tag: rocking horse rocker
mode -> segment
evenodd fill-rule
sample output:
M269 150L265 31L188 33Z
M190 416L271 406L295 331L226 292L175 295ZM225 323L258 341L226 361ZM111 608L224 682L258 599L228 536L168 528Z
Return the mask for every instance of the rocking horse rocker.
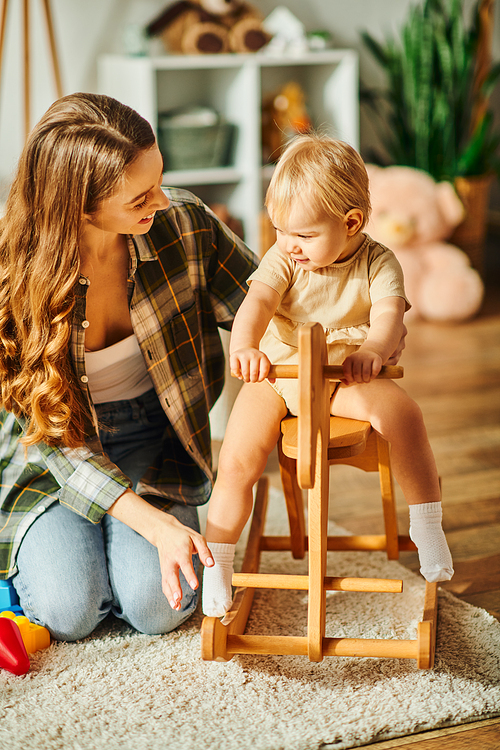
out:
M370 423L330 416L328 381L342 378L342 367L328 366L324 333L320 324L307 324L299 331L299 365L274 365L268 377L299 377L299 417L286 417L281 424L281 436L278 447L281 474L290 527L290 536L263 536L267 502L268 480L264 476L258 482L254 510L241 572L233 574L232 582L236 589L231 608L223 618L205 617L202 623L201 638L202 659L207 660L229 661L235 654L304 655L314 662L320 662L324 656L340 656L415 659L419 669L433 668L437 622L437 583L426 583L423 617L418 624L417 640L345 638L325 637L326 591L345 591L401 593L402 580L326 576L327 550L385 550L389 560L398 559L400 550L416 550L415 546L408 536L398 535L394 489L390 464L389 444L372 429ZM368 471L379 471L385 529L385 534L362 536L328 536L329 464L346 463ZM244 635L256 588L267 589L292 589L308 591L307 636ZM303 558L308 551L308 575L259 574L260 552L290 550L294 558ZM385 366L378 377L399 378L404 374L402 368ZM302 489L308 489L308 528L306 533Z

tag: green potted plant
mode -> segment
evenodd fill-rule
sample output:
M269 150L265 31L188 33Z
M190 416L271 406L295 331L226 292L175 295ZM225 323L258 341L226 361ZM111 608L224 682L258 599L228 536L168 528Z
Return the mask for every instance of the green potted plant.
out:
M397 40L390 36L380 43L368 32L362 32L362 39L367 49L385 73L387 84L383 89L363 88L362 97L375 115L377 132L385 154L374 157L376 161L414 167L427 171L437 180L452 180L472 219L460 228L453 240L470 254L473 265L481 266L481 259L473 254L482 254L486 222L486 211L490 185L495 175L500 176L500 159L498 153L500 134L495 128L493 114L488 107L489 98L500 78L500 63L490 67L486 76L478 67L483 28L481 24L482 12L487 0L477 0L470 18L466 18L462 0L425 0L421 4L413 6ZM459 241L460 229L465 236ZM470 236L469 225L475 236Z

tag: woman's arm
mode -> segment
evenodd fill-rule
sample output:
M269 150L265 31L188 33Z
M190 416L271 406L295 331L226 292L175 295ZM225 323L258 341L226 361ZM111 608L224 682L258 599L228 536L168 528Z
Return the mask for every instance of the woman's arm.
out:
M179 522L175 517L155 507L127 487L131 483L103 453L94 453L85 446L80 449L70 450L38 444L51 472L61 487L59 501L63 504L94 523L98 523L106 512L132 528L157 547L162 575L162 588L173 609L179 609L182 595L178 574L180 569L193 590L199 586L191 561L192 554L198 553L203 564L208 566L213 565L211 555L202 536Z
M269 371L270 363L266 355L259 350L259 345L269 323L277 308L280 298L279 293L263 282L255 280L251 284L248 294L237 312L231 332L230 349L230 367L233 375L246 382L258 382L265 379Z
M197 589L199 583L192 564L192 555L197 552L203 565L211 567L214 563L204 538L194 530L181 524L175 517L155 507L131 490L126 490L108 510L109 515L121 521L138 533L157 548L162 575L162 589L173 610L180 610L182 595L179 579L179 569L182 573L193 590Z
M370 329L366 339L357 352L347 357L343 364L344 370L343 384L347 384L368 382L378 375L381 368L389 359L393 359L404 338L405 332L403 317L405 310L405 300L401 297L384 297L373 304L370 315Z

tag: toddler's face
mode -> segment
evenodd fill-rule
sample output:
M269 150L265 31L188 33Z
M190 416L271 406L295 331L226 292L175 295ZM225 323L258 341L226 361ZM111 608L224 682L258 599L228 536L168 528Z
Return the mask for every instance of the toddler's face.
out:
M311 271L328 266L336 262L341 262L348 259L358 248L363 240L362 236L356 236L359 225L353 230L353 223L350 219L350 211L343 219L334 217L311 207L310 201L306 198L294 201L288 214L275 228L277 233L277 243L280 250L291 258L297 265L306 270Z

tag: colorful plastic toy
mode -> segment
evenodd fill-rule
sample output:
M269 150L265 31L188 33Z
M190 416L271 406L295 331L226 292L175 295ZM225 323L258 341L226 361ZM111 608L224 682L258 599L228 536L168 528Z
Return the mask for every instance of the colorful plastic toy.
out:
M30 622L27 617L21 615L17 615L12 611L5 611L0 613L0 625L3 619L8 619L14 622L18 627L27 652L32 653L38 650L44 649L50 647L50 635L48 630L44 627Z
M0 580L0 611L5 610L13 611L17 615L22 615L23 613L19 603L19 599L16 591L10 580Z
M30 670L30 662L19 627L15 621L16 618L12 619L0 616L0 667L16 675L24 675Z

